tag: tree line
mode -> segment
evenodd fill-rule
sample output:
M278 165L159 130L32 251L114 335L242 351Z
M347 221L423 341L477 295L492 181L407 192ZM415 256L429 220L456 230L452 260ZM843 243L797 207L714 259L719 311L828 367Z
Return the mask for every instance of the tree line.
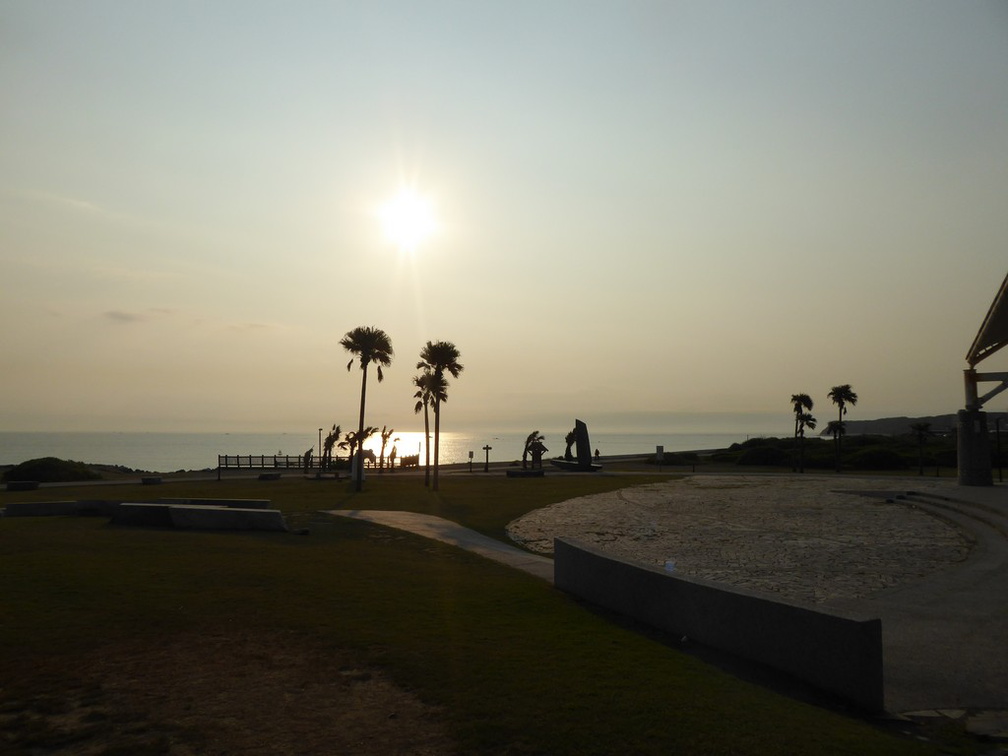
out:
M448 376L457 379L463 370L458 348L450 341L426 341L415 368L420 371L411 381L416 390L414 412L424 414L425 440L425 485L437 491L439 487L439 446L441 406L448 398ZM381 329L369 326L361 326L348 331L340 341L340 345L353 356L347 364L348 373L357 361L361 371L361 384L358 429L347 433L345 441L339 442L340 428L336 424L326 440L325 453L330 460L333 445L349 449L352 457L356 455L354 470L355 490L362 491L364 444L366 439L377 431L377 427L365 426L366 399L369 368L373 363L378 382L384 381L383 369L391 365L394 353L390 336ZM382 459L384 463L384 449L394 430L382 428ZM430 452L430 413L434 416L433 467Z
M838 420L828 422L826 430L833 436L835 449L836 472L841 471L842 440L845 430L844 418L847 413L847 407L856 405L858 397L849 384L841 384L831 388L826 396L838 407ZM811 413L815 403L808 393L792 394L790 401L795 415L794 440L799 453L792 469L804 473L804 441L806 429L815 430L818 421Z

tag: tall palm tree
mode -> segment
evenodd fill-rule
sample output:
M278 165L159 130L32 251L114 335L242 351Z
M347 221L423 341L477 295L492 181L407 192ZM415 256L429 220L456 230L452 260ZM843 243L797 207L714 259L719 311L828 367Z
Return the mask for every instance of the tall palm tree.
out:
M911 429L917 437L919 452L919 475L923 476L924 472L924 445L930 433L931 424L927 422L919 422L911 424Z
M522 458L522 465L523 469L527 469L527 458L533 446L537 443L543 443L545 439L544 435L537 430L535 430L526 437Z
M434 390L432 394L435 421L434 440L433 490L438 491L439 457L440 412L441 402L447 400L447 386L446 373L457 379L463 370L463 365L459 363L460 352L452 342L442 341L434 342L428 341L420 353L421 360L417 364L417 369L431 373L434 377ZM443 384L444 390L440 390Z
M807 412L801 412L797 416L799 439L799 472L804 474L804 447L805 429L815 430L817 423L816 418Z
M839 431L835 434L836 444L836 471L841 472L842 437L844 434L843 419L847 412L847 405L855 406L859 396L852 390L851 384L843 384L832 387L828 393L828 397L838 408L838 415Z
M447 401L447 382L443 377L439 382L432 372L424 372L413 377L413 384L418 388L413 397L418 400L413 411L418 414L422 410L424 414L425 432L425 487L430 487L430 435L429 410L435 401L435 395L440 396L443 401Z
M384 424L380 433L381 437L381 448L379 462L380 462L379 467L382 471L384 469L385 457L385 450L389 440L394 433L394 429L388 429Z
M382 366L387 367L391 365L393 350L390 338L383 330L372 327L358 327L346 333L339 343L354 356L348 363L347 370L351 368L356 358L359 362L362 373L359 421L359 428L357 436L358 453L362 452L365 424L365 408L368 367L373 361L376 365L377 378L380 383L383 379ZM362 488L363 472L363 465L358 463L356 470L355 490L359 492ZM358 461L363 461L359 456Z
M812 399L808 394L802 393L792 394L790 400L795 416L795 422L794 435L796 447L799 445L799 433L800 417L802 414L810 412L813 408L814 403Z

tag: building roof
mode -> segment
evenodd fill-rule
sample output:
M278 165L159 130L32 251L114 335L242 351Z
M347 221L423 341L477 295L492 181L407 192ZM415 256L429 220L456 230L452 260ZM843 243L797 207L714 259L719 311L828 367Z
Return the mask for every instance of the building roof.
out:
M1008 343L1008 276L1006 276L999 289L981 326L966 356L967 361L971 368L984 359Z

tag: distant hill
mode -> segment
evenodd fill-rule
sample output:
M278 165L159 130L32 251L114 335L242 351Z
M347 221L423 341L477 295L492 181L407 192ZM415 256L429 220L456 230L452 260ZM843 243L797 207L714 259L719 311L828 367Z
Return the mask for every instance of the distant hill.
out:
M929 423L931 431L935 433L946 433L952 431L957 425L957 414L945 414L944 415L917 417L895 417L870 420L846 420L846 435L903 435L910 434L912 425L918 423ZM1008 430L1008 415L1004 413L991 413L987 414L989 426L992 431L994 417L1001 417L1001 424ZM819 434L823 436L829 435L825 429Z

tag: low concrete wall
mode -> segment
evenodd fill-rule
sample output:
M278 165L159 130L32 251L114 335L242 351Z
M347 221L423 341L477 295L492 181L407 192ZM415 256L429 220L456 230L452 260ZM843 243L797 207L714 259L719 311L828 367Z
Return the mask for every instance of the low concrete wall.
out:
M41 516L112 516L118 504L114 502L103 500L78 500L72 501L13 502L6 505L5 516L10 517Z
M214 498L173 498L161 497L156 502L176 506L203 506L224 507L246 509L270 509L271 500L261 499L236 499Z
M4 511L5 517L50 516L78 515L77 501L42 501L40 502L12 502L7 504Z
M884 708L881 619L856 619L838 616L774 600L757 594L611 557L584 544L557 538L554 543L555 587L591 602L677 635L685 635L705 645L781 670L873 712Z
M169 505L154 503L121 503L111 518L111 524L116 525L169 528L173 526Z

